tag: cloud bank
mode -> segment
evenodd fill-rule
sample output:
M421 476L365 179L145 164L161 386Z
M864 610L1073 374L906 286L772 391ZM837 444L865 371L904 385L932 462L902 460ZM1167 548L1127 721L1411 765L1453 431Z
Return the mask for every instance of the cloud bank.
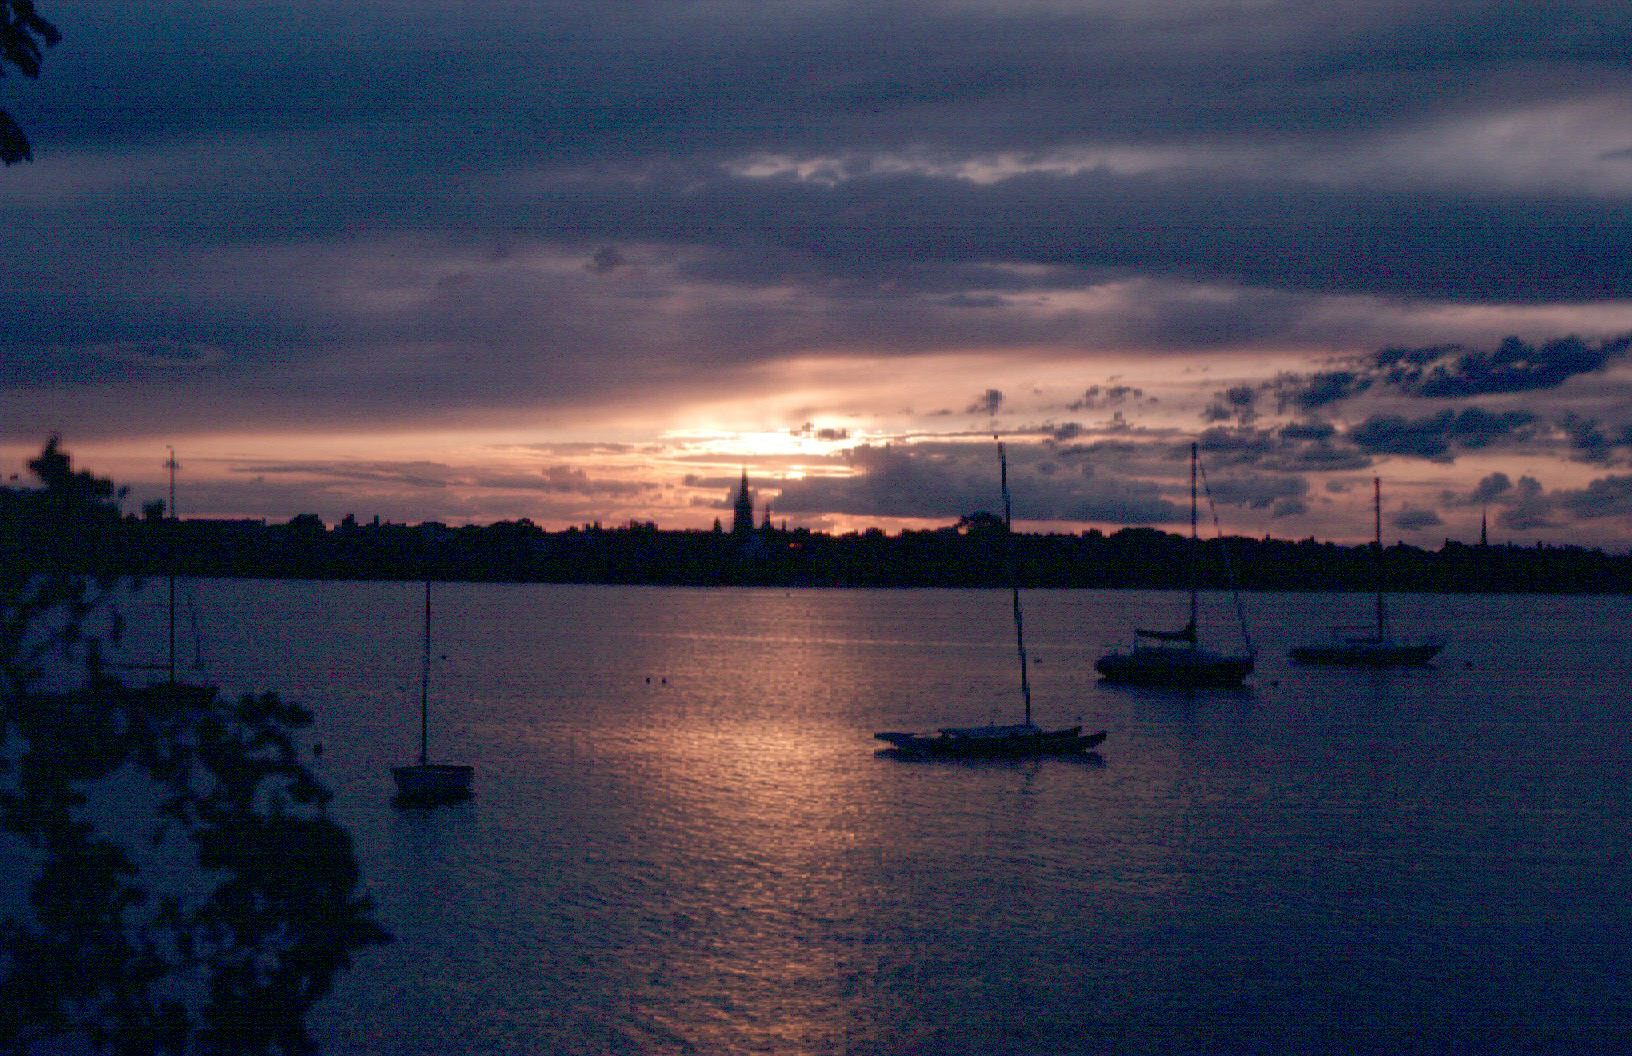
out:
M112 450L188 440L239 466L280 463L299 437L497 434L517 443L609 436L667 444L670 434L826 429L816 473L784 479L787 508L814 516L955 517L987 502L950 446L964 432L1045 422L1018 450L1040 519L1159 524L1170 518L1176 432L1202 437L1233 515L1254 526L1339 523L1333 492L1309 483L1388 469L1421 485L1409 531L1465 528L1438 493L1468 494L1494 472L1555 483L1503 511L1539 531L1604 524L1632 449L1632 134L1632 9L1593 0L1322 5L944 0L824 3L504 2L258 5L206 0L138 6L52 0L44 11L65 33L38 83L3 85L38 159L0 178L8 266L0 271L0 443L18 453L53 431ZM523 466L462 464L456 488L425 466L455 463L428 440L380 476L261 474L335 495L462 496L457 510L497 509L530 494L541 518L567 496L633 515L645 501L688 507L684 445L647 462ZM709 454L723 475L745 455L740 437Z

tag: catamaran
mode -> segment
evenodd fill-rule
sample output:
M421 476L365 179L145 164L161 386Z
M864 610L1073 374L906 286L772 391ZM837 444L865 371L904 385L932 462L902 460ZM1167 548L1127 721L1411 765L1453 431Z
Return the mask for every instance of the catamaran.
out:
M1011 598L1024 711L1023 721L1015 724L941 728L932 734L892 731L877 732L874 737L890 744L895 752L907 757L978 758L1030 757L1082 753L1103 743L1107 735L1104 731L1084 735L1081 726L1052 729L1041 728L1032 723L1032 706L1021 604L1017 579L1014 574L1010 557ZM1004 447L999 443L1005 533L1012 533L1012 515Z

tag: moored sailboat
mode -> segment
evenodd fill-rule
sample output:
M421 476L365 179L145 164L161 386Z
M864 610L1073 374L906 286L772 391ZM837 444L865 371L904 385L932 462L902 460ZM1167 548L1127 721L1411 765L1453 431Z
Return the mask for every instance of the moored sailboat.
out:
M1197 483L1199 464L1198 444L1191 443L1191 532L1189 546L1189 617L1185 627L1170 631L1135 629L1136 642L1129 650L1108 653L1096 662L1096 668L1106 681L1134 684L1198 688L1239 686L1254 667L1254 658L1249 641L1246 654L1228 654L1202 647L1198 637L1198 492ZM1242 634L1247 637L1244 617L1241 622Z
M398 791L395 802L399 805L430 805L467 799L472 793L473 767L468 765L428 762L428 695L431 648L431 584L428 579L424 585L424 614L420 709L420 747L417 762L412 765L393 767L392 772Z
M167 447L168 456L164 466L169 474L169 506L161 511L166 528L164 558L166 566L167 596L166 608L167 648L165 662L118 661L107 664L112 668L166 672L164 681L142 687L139 692L151 696L191 703L206 703L214 699L219 690L217 686L178 680L177 576L176 572L178 537L175 530L181 526L176 511L176 472L179 466L173 447ZM199 655L199 631L196 618L193 623L194 669L202 669L202 661Z
M878 732L875 737L888 743L904 756L956 758L1015 758L1083 753L1103 743L1107 736L1105 730L1085 735L1080 726L1045 731L1026 721L1022 724L942 728L932 735L903 732Z
M1386 582L1385 553L1382 546L1380 510L1380 478L1374 476L1374 495L1375 619L1372 625L1340 625L1332 627L1333 640L1326 643L1298 646L1289 650L1289 658L1301 664L1335 666L1384 667L1420 666L1427 663L1443 649L1445 643L1437 638L1413 642L1396 640L1389 633L1384 593ZM1367 634L1352 634L1357 631L1371 632Z
M966 727L942 727L932 734L891 731L877 732L875 738L889 743L895 753L907 758L1015 758L1078 754L1102 744L1108 734L1104 731L1084 735L1081 725L1047 730L1032 723L1032 707L1019 587L1010 564L1011 598L1024 711L1023 723ZM1006 454L1000 440L997 446L1000 458L1005 533L1012 533L1012 513L1007 478Z

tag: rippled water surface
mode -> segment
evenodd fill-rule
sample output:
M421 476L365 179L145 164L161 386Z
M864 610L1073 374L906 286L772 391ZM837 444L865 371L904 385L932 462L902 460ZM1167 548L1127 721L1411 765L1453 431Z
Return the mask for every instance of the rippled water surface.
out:
M366 950L316 1017L327 1053L1050 1053L1096 1045L1113 1052L1579 1052L1632 1038L1628 710L1632 645L1628 598L1410 597L1395 599L1403 624L1450 638L1436 667L1400 673L1297 669L1284 651L1330 622L1366 618L1365 597L1257 594L1245 600L1261 662L1248 691L1158 692L1098 684L1091 664L1131 626L1183 622L1179 595L1076 591L1025 594L1037 720L1109 730L1098 757L1005 763L908 763L876 756L873 731L1017 719L1020 706L1007 594L981 591L739 590L447 584L436 586L431 757L476 766L476 799L430 812L392 809L390 769L417 752L420 585L206 581L187 585L206 674L226 687L276 689L316 710L317 769L337 794L332 810L351 830L392 945ZM134 651L159 638L152 611L135 611ZM1213 598L1209 624L1229 630L1229 600Z

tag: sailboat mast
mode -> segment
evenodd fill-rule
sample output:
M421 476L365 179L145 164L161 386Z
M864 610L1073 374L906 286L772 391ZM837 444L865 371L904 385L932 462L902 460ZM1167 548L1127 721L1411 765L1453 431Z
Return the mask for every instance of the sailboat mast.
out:
M1384 555L1382 543L1380 505L1380 477L1374 477L1374 521L1375 551L1376 607L1376 636L1380 640L1384 637L1385 629L1384 585L1385 578Z
M1001 473L1001 488L1004 506L1005 544L1007 550L1008 570L1011 583L1011 599L1016 632L1021 684L1025 712L1024 721L1029 726L1032 721L1027 655L1024 643L1022 614L1018 588L1018 578L1014 568L1013 552L1011 500L1007 480L1006 452L1002 442L998 439Z
M1198 608L1197 600L1199 567L1198 538L1198 490L1197 485L1199 445L1193 441L1191 448L1190 515L1191 538L1190 542L1189 567L1190 590L1189 613L1190 644L1193 649L1197 643L1196 635Z
M421 743L418 761L422 766L428 762L428 686L430 662L431 606L431 582L428 578L424 584L424 606L422 652L421 705Z
M173 686L176 682L176 580L173 570L168 577L168 641L167 682Z
M168 647L167 674L168 684L176 684L176 577L175 573L176 553L175 532L170 531L167 560L168 568ZM176 470L178 466L173 447L167 447L169 454L165 465L169 472L169 520L177 522L176 505Z

